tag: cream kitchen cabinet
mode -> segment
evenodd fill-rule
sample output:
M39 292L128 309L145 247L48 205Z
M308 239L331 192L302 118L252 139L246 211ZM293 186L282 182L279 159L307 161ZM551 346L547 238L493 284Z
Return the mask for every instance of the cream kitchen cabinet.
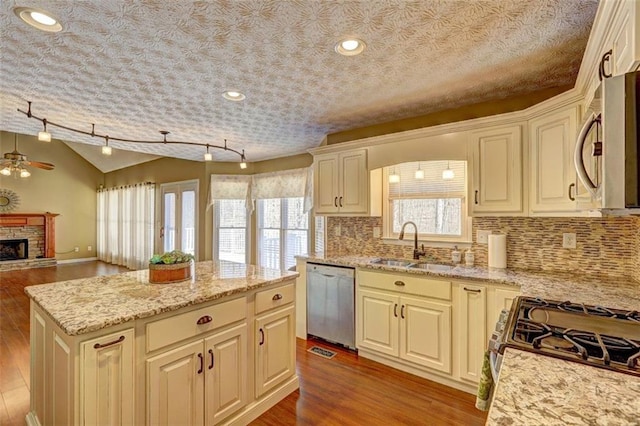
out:
M31 335L30 340L32 355L31 384L31 408L26 420L28 425L49 425L60 424L69 425L92 424L135 424L134 385L135 358L134 343L135 332L131 325L125 324L79 336L67 336L47 314L32 302L31 311Z
M529 203L531 216L541 215L548 216L556 213L573 212L577 210L576 200L578 195L578 185L573 157L577 134L577 126L579 114L579 106L574 104L569 106L537 117L529 121L530 165L530 199Z
M458 338L459 368L459 375L461 379L477 383L480 378L484 351L487 345L488 339L486 332L487 326L487 307L486 303L487 297L487 286L471 284L461 284L458 285L458 302L457 307L459 330Z
M357 150L335 153L322 154L314 156L314 208L316 214L356 214L365 215L369 214L369 173L367 169L367 150L362 148Z
M469 210L471 215L524 215L523 184L523 152L522 129L520 125L502 127L492 127L470 133L469 138L472 170L469 188Z
M414 276L365 271L358 271L358 285L356 307L357 324L356 329L356 345L359 350L369 350L408 362L410 366L423 367L447 374L451 374L451 283L444 281L438 281Z
M296 350L295 330L296 326L295 311L293 304L295 297L295 289L293 284L278 288L267 290L257 293L255 307L257 316L255 320L256 340L255 375L255 390L258 398L280 384L289 379L295 374Z
M189 424L191 425L214 424L246 405L246 323L242 323L230 329L179 347L146 360L147 372L147 423L155 425Z

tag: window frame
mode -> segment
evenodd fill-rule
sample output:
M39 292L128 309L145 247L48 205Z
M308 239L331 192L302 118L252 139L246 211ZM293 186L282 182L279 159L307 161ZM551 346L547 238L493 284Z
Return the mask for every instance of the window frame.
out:
M220 218L221 217L220 210L220 201L230 201L228 200L214 200L213 222L212 259L219 262L219 240ZM250 264L251 238L251 214L247 212L245 206L245 257L244 264ZM242 199L234 199L234 201L241 201L246 204L246 200ZM237 228L226 227L222 229L241 229Z
M393 200L400 199L434 199L453 198L461 200L461 236L449 236L451 235L418 233L418 240L427 244L432 243L449 243L453 244L468 243L472 243L472 218L468 213L467 196L468 174L465 183L465 188L462 192L454 193L435 193L427 197L413 196L390 198L389 193L389 170L395 167L394 165L383 167L383 177L382 192L383 200L382 213L383 231L382 240L399 240L399 233L393 232L392 204ZM405 233L404 240L413 240L414 236L413 227L409 227Z
M279 269L282 270L288 269L285 266L285 246L286 244L285 231L301 231L304 229L292 228L284 228L283 226L284 218L287 217L289 206L289 202L283 202L286 200L298 198L303 200L305 197L286 197L282 198L271 198L280 200L280 228L261 228L261 217L263 209L261 203L265 201L265 199L261 199L257 200L256 210L256 264L260 267L266 267L261 264L261 257L258 252L261 248L262 238L261 230L265 229L272 230L278 229L279 233ZM306 254L307 256L310 252L312 240L311 229L311 221L312 217L310 212L304 213L302 214L307 216L307 227L306 231L307 235L307 241Z

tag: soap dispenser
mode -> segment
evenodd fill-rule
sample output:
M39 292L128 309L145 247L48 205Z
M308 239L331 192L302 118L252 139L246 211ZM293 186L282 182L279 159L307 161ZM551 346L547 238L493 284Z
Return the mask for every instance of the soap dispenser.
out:
M473 251L472 251L470 247L465 253L465 265L468 267L473 267L475 258Z
M455 248L454 249L451 254L452 262L454 264L459 264L461 261L461 253L458 249L457 245L453 247Z

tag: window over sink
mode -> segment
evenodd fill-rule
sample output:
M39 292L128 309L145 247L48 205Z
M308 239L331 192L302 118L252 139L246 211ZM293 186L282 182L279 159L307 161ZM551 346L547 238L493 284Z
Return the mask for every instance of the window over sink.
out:
M467 161L454 161L439 160L433 161L407 162L383 168L383 238L398 239L403 222L411 221L416 224L419 232L418 238L423 241L444 242L467 242L471 240L471 218L467 216L466 191L467 178L466 173Z

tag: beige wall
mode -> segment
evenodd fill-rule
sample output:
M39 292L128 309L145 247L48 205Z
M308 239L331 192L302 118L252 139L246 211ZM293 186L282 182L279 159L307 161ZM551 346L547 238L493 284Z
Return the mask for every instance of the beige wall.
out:
M52 163L56 167L51 172L32 167L28 168L32 174L29 178L0 177L0 187L15 191L20 198L20 205L12 212L34 213L49 212L61 214L56 219L56 258L59 260L96 257L96 189L103 181L103 174L60 141L55 139L48 143L38 141L36 137L28 135L18 135L18 150L27 156L29 160ZM14 143L14 133L1 131L0 136L0 153L13 151ZM73 252L74 247L79 247L79 252Z

